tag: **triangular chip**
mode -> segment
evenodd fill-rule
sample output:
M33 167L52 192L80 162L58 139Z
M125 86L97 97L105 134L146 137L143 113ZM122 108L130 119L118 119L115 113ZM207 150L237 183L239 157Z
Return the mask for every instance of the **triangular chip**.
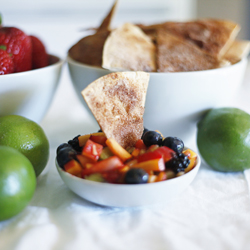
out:
M103 47L105 42L107 38L110 33L110 26L118 1L119 0L116 0L110 11L103 21L99 28L97 29L95 34L84 37L73 46L71 47L69 51L69 55L75 60L79 62L93 66L101 67L102 65L102 61Z
M223 56L228 49L232 44L236 37L240 29L239 25L233 22L227 20L211 19L201 19L193 21L185 22L167 22L158 24L148 25L138 25L143 31L153 39L155 39L157 30L164 30L188 40L196 44L203 50L219 58Z
M104 45L103 54L103 62L102 67L112 70L123 71L127 70L138 71L144 71L149 72L156 71L155 58L155 45L147 35L143 33L141 29L134 25L129 23L125 23L125 24L111 32Z
M170 72L193 71L204 70L208 69L212 69L231 64L229 62L221 60L201 50L199 47L192 43L188 42L181 37L175 36L169 33L164 30L157 30L157 41L158 49L157 54L158 72Z
M229 61L233 64L236 63L245 57L247 57L249 53L250 49L250 41L244 40L236 40L225 54L224 57L225 59Z
M70 57L79 62L93 66L101 67L102 65L102 59L103 47L106 40L110 32L109 31L105 31L103 32L99 32L89 36L87 36L83 38L70 48L69 53Z
M115 139L119 144L125 148L129 146L133 146L137 140L141 138L143 131L143 119L144 109L149 78L149 74L144 72L118 72L106 75L96 80L86 87L81 93L83 97L98 123L100 127L107 137Z
M118 0L116 0L114 3L114 4L111 9L107 16L106 16L101 24L97 30L97 32L110 31L111 29L110 24L111 26L111 22L115 13L117 4L118 2Z
M240 29L239 25L233 22L225 20L209 19L203 19L184 23L172 22L166 22L164 25L164 29L172 33L173 34L182 36L182 37L190 40L199 46L203 50L219 58L223 56L224 54L232 44Z

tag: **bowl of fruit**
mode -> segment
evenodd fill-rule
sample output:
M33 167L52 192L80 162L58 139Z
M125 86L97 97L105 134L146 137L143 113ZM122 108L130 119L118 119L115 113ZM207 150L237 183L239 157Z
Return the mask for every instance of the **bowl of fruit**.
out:
M0 94L0 116L14 114L23 116L36 122L40 122L46 113L50 105L58 84L63 63L61 59L56 56L48 54L42 41L37 37L32 35L28 35L21 30L15 27L10 27L0 26L0 77L1 81Z
M67 142L60 145L57 149L56 167L62 179L69 189L81 197L96 204L107 206L122 207L127 207L151 205L164 202L168 202L177 197L189 186L196 176L200 166L200 157L191 149L184 147L183 141L175 137L169 137L163 138L159 132L155 131L148 131L145 129L142 139L139 139L134 146L125 149L112 138L107 139L103 132L99 132L91 134L78 136Z
M80 135L58 146L57 150L56 167L62 179L69 188L81 197L95 203L106 206L112 206L127 207L148 205L170 200L180 194L194 180L200 165L200 157L192 150L184 146L183 141L177 137L163 136L160 132L145 129L143 123L143 116L149 78L149 74L144 72L115 72L96 79L81 92L83 98L100 126L100 131L92 134Z
M72 82L77 94L86 108L86 103L82 100L80 91L97 78L109 73L119 71L140 71L149 72L150 76L145 108L144 120L145 126L151 129L158 129L163 133L168 133L186 139L195 131L196 123L208 109L220 106L226 106L241 87L247 63L247 56L249 52L250 45L249 41L236 40L236 37L240 29L239 25L229 20L207 19L202 19L184 22L167 22L149 25L126 23L116 28L111 28L110 25L115 9L115 5L99 27L95 29L93 33L81 39L69 49L67 61Z

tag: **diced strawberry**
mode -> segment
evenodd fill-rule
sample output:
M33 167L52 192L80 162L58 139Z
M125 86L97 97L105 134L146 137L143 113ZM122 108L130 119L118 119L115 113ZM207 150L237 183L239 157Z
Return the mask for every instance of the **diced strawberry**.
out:
M86 156L78 154L79 155L76 155L77 160L79 161L82 167L86 167L86 164L89 163L93 163L96 161Z
M101 173L112 170L118 168L123 167L124 165L122 161L117 156L113 156L101 161L99 161L94 164L89 168L85 169L83 169L82 174L83 178L86 174L87 175L95 173Z
M91 135L89 139L104 146L106 146L106 141L107 139L105 135Z
M142 139L140 139L136 142L135 146L136 148L143 149L147 149L147 148Z
M171 149L165 146L163 146L158 148L153 152L161 154L164 160L164 162L166 162L170 160L176 155L175 151L174 151Z
M139 163L142 162L151 160L163 158L162 154L160 152L154 151L152 152L148 152L144 154L138 156L138 161Z
M102 151L103 147L103 146L99 144L92 141L93 140L88 139L88 140L85 145L82 151L82 154L96 161L98 160Z

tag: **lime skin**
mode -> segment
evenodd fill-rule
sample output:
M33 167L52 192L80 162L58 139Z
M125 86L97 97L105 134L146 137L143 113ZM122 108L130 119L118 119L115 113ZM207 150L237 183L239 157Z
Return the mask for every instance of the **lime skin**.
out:
M22 154L18 151L10 147L6 146L0 146L0 204L0 221L6 220L20 213L28 204L32 198L36 187L36 178L34 169L30 161Z
M41 126L33 121L24 117L16 115L8 115L0 117L0 145L9 146L16 149L27 157L31 162L34 168L36 175L37 176L41 175L40 174L46 166L49 158L49 142L46 135L43 130Z
M217 171L228 172L236 172L245 170L250 168L250 115L244 111L237 108L218 108L210 110L204 118L198 123L197 138L197 144L200 154L207 164Z

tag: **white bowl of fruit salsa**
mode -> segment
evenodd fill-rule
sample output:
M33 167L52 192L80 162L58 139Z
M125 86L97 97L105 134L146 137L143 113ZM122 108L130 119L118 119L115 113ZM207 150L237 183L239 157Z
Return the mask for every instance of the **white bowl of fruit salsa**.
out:
M107 139L103 132L77 136L71 140L58 146L57 150L56 167L62 179L65 183L74 193L87 200L100 205L120 207L128 207L150 205L169 201L176 197L188 187L195 177L200 166L200 157L191 149L184 147L184 143L181 139L174 137L170 137L164 138L158 131L149 131L145 129L142 138L137 141L134 147L122 148L113 138Z

